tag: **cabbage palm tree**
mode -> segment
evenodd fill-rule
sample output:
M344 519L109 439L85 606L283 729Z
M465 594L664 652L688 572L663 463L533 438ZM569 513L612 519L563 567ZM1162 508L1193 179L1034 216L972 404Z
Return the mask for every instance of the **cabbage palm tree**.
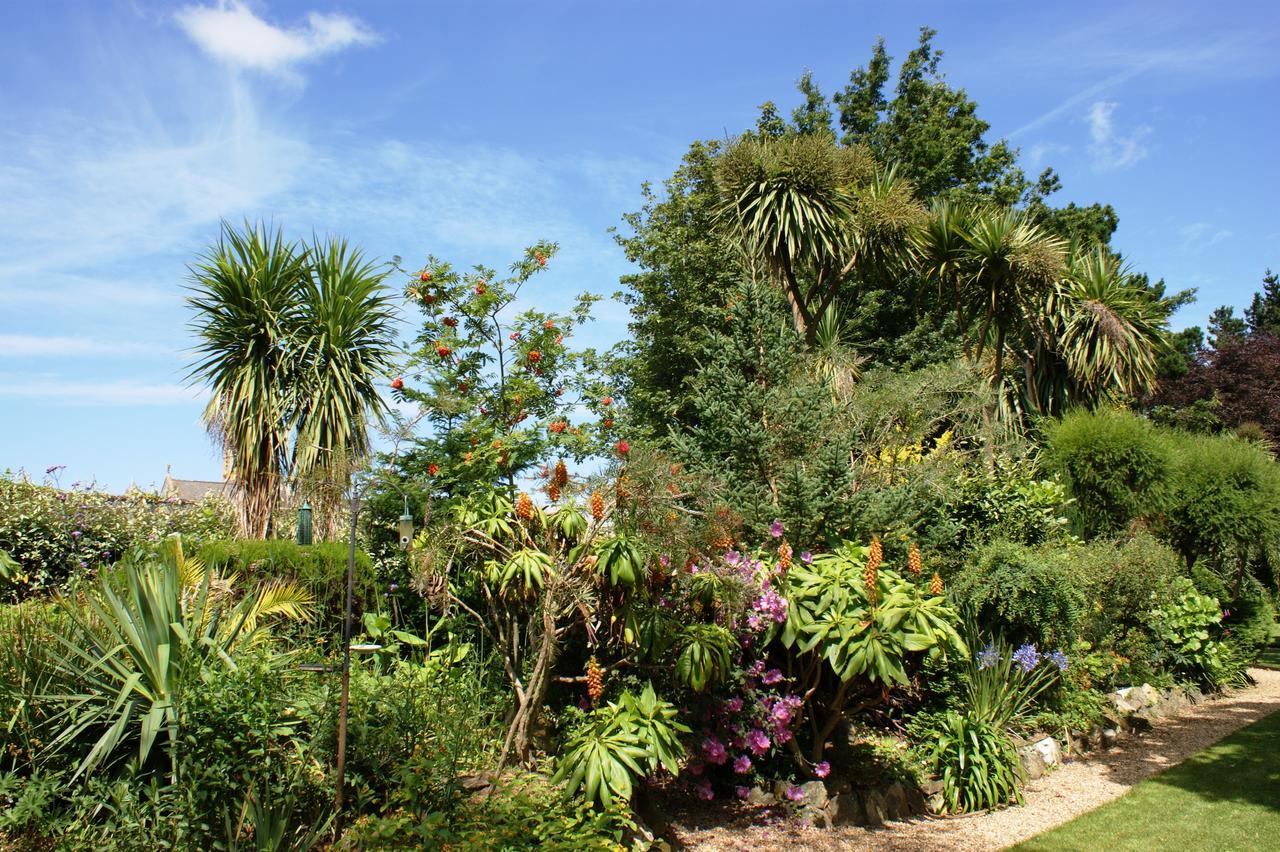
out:
M193 293L187 300L197 314L191 325L199 340L189 377L209 384L214 392L203 414L204 423L229 460L227 473L237 488L239 534L245 538L264 538L284 484L291 427L290 390L297 377L297 360L293 340L303 306L301 297L308 280L308 251L296 242L286 242L280 230L246 224L241 231L224 222L219 240L190 268Z
M792 310L793 325L811 350L815 346L818 323L851 273L870 265L894 263L910 245L910 236L923 214L909 184L892 169L878 172L869 152L859 147L838 147L828 138L812 135L799 135L772 139L745 138L728 149L718 162L717 177L722 198L720 217L728 222L752 256L760 257L783 291Z
M965 350L972 360L980 361L988 352L992 360L992 384L1005 400L1005 362L1015 352L1015 344L1037 326L1043 306L1061 276L1065 254L1065 243L1034 225L1021 211L953 206L942 202L935 206L929 222L917 232L915 248L920 269L954 300L958 323L966 335Z
M210 384L214 394L203 415L206 425L225 450L238 492L240 535L263 539L286 485L345 477L345 469L369 453L368 421L381 418L384 408L376 379L390 368L395 348L392 303L381 285L386 275L344 240L334 239L310 247L285 241L280 231L247 225L240 232L225 223L218 243L191 268L194 294L188 300L197 313L192 325L199 339L190 377Z
M1172 306L1167 300L1160 300L1135 282L1132 273L1122 265L1120 259L1100 247L1072 258L1066 273L1047 299L1035 355L1028 360L1028 392L1037 408L1046 413L1062 411L1069 402L1093 406L1111 396L1138 396L1153 390L1158 358L1167 345L1166 327Z
M310 273L302 290L303 306L294 342L298 368L289 403L296 430L292 455L292 475L295 482L307 482L318 503L321 538L331 537L336 516L334 503L343 490L332 486L345 481L349 467L369 455L369 420L381 421L386 406L379 392L379 378L391 370L395 339L392 301L382 283L387 274L343 239L331 239L311 251Z

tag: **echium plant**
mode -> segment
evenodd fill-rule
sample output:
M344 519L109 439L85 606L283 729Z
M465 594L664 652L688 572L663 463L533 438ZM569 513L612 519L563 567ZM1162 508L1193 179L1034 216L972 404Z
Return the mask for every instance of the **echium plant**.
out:
M588 320L597 297L584 293L567 313L558 314L532 307L518 311L523 289L557 252L557 244L544 241L529 247L503 278L494 269L478 266L465 273L432 256L412 277L406 293L423 312L423 322L409 366L410 376L393 381L393 388L405 399L419 403L431 433L417 440L417 449L396 460L406 475L431 477L433 494L465 496L504 484L514 497L514 484L531 469L560 455L580 459L599 451L605 443L615 443L611 391L595 377L601 374L599 356L592 350L572 351L566 342L577 326ZM599 416L589 425L572 422L570 413L583 407Z

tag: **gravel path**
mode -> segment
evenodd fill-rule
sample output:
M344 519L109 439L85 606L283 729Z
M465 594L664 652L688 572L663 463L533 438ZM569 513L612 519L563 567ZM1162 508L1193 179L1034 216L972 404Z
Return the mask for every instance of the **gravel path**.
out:
M777 825L728 830L722 828L685 832L678 838L693 850L898 850L914 852L929 850L997 850L1016 844L1121 796L1139 781L1180 762L1243 727L1280 710L1280 671L1251 669L1257 685L1173 713L1139 738L1128 738L1112 750L1086 760L1072 761L1025 787L1026 806L957 818L925 818L889 823L882 829L847 827L829 831Z

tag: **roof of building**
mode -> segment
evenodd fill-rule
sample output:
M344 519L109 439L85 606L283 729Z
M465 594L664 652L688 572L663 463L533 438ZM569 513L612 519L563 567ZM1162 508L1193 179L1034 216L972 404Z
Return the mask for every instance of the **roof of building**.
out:
M233 496L233 484L225 481L212 481L175 479L167 469L165 479L159 494L162 499L175 500L186 503L196 503L211 495L229 498Z

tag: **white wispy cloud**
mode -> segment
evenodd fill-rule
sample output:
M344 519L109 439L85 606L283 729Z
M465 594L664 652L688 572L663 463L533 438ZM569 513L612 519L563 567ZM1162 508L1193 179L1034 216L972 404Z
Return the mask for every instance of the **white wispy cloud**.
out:
M66 382L50 378L38 381L0 383L0 398L6 397L40 401L44 403L72 406L156 406L191 405L207 399L208 393L202 389L176 384L148 383L125 380L98 382Z
M285 28L271 23L258 16L241 0L232 0L214 6L194 5L183 8L175 16L179 25L198 46L211 56L233 67L289 75L293 66L354 46L368 45L377 42L376 35L358 19L341 13L308 12L304 25Z
M1184 244L1184 248L1197 250L1213 246L1229 238L1233 235L1231 231L1209 222L1195 222L1179 228L1178 233Z
M46 336L15 334L0 334L0 357L63 357L76 356L121 357L162 355L173 354L171 350L159 345L147 342L114 340L99 340L76 336Z
M1114 170L1130 166L1147 156L1147 150L1142 140L1150 134L1150 127L1139 126L1126 133L1119 132L1112 117L1118 106L1116 102L1098 101L1091 106L1087 116L1090 134L1089 149L1095 169L1102 171Z

